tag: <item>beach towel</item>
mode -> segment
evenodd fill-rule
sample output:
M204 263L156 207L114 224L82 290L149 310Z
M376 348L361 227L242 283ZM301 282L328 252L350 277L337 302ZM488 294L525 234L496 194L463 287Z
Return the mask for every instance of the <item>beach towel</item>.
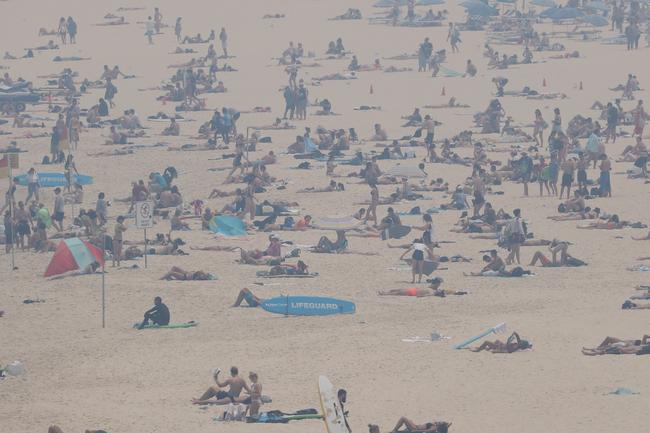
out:
M444 77L461 77L463 74L459 72L449 69L443 66L439 66L440 70L439 75L440 75Z
M242 220L236 217L232 216L222 215L218 215L213 218L209 223L209 227L212 232L221 234L225 236L243 236L247 234L245 226Z

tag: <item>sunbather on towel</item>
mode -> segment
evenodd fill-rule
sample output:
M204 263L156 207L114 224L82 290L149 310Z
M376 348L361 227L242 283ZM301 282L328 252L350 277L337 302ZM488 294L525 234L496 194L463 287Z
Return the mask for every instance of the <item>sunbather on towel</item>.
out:
M378 294L381 296L407 296L420 297L435 296L439 288L443 281L442 278L437 277L431 280L431 287L429 288L420 289L415 287L404 289L395 289L383 291L379 291Z
M219 368L215 371L213 377L217 385L209 387L199 399L192 399L192 403L199 405L215 404L220 405L234 403L240 395L242 390L244 390L249 393L252 392L245 380L238 375L238 368L233 366L230 370L231 377L222 382L218 378L220 372ZM222 390L226 387L228 387L227 391Z
M485 350L495 353L512 353L520 350L524 350L533 347L527 340L522 340L517 332L513 332L505 343L499 340L492 341L486 341L476 348L470 350L474 352L479 352Z
M265 251L257 250L247 251L241 248L240 258L240 262L246 264L252 264L256 265L261 264L265 264L268 262L281 261L281 243L279 237L272 233L269 237L270 244Z
M200 270L198 271L186 271L179 267L174 266L160 279L163 280L193 281L201 281L210 280L214 277L209 273Z
M406 432L411 433L447 433L451 424L446 422L428 422L424 424L416 424L411 420L405 417L401 417L398 421L394 429L390 433ZM404 430L400 430L403 426Z
M614 354L618 355L623 354L635 354L639 355L644 354L650 354L650 345L648 342L650 338L650 335L644 335L641 340L624 340L613 337L607 337L600 345L595 348L582 348L582 354L589 356L593 356L609 354Z

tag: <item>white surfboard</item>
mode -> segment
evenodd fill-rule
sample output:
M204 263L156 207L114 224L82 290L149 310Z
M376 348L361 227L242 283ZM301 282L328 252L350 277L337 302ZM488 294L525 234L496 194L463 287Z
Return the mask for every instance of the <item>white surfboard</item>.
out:
M346 428L344 415L333 386L327 377L320 375L318 385L323 419L326 426L327 433L348 433Z

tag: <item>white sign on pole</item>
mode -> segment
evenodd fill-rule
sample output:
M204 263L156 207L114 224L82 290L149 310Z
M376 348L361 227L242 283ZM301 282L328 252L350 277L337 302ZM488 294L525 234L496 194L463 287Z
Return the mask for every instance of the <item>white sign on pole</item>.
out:
M135 219L136 227L140 229L153 228L153 217L154 203L151 201L142 201L140 202L136 202L135 211Z

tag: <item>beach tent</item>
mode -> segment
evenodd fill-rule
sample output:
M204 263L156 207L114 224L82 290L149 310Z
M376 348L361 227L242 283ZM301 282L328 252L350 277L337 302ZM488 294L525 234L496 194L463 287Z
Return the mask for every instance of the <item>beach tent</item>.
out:
M481 16L485 17L490 16L495 16L499 15L498 10L480 1L476 0L468 0L459 4L466 9L467 13L471 16Z
M551 0L532 0L531 4L535 6L545 7L548 8L552 8L556 7L555 1Z
M64 239L59 243L55 252L45 272L44 277L48 277L65 273L71 271L84 269L94 262L103 263L102 251L88 242L77 238Z
M243 236L247 234L245 226L241 219L233 216L223 215L217 215L210 221L209 226L210 230L217 233L227 236Z
M403 6L407 5L408 1L409 0L380 0L373 4L375 5L372 6L379 8L386 8L395 6L396 4L399 6Z
M387 175L396 177L417 178L422 178L426 177L426 173L417 166L403 165L397 165L385 171Z
M608 25L610 21L606 18L602 16L598 15L587 15L581 18L580 17L580 21L591 25L595 27L603 27Z
M584 16L583 12L575 8L559 7L553 7L542 12L539 16L542 18L549 18L553 20L560 20L573 19L578 18Z

